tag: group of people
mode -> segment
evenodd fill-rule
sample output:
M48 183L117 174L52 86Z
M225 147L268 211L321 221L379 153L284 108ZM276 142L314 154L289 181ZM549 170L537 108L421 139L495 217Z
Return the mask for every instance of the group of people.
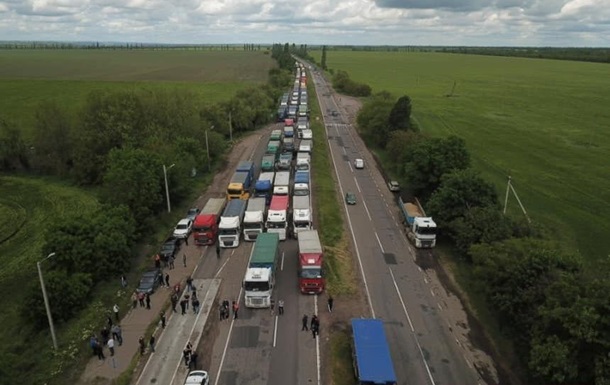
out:
M223 300L219 305L219 317L221 321L225 319L228 319L230 315L230 311L232 308L233 314L233 318L236 319L238 318L238 314L239 306L238 302L234 301L230 304L229 300Z
M185 347L183 351L183 357L186 368L187 367L191 370L196 370L197 368L197 363L198 355L197 351L193 349L193 347L190 341L189 341Z
M310 323L309 324L309 319L307 314L305 314L302 319L302 331L308 331L308 323L309 325L309 330L311 330L313 338L316 338L319 334L320 327L320 323L319 319L316 314L312 315Z
M105 359L104 351L104 347L107 347L111 357L114 356L115 343L121 346L123 342L122 331L121 326L117 323L112 323L112 317L108 316L107 318L108 322L108 326L104 326L100 332L101 341L94 333L90 338L90 346L92 349L93 355L98 357L99 361Z

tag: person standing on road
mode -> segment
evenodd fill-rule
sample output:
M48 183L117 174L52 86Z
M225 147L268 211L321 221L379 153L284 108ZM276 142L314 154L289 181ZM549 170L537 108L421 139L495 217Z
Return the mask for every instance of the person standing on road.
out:
M188 302L188 300L186 299L182 299L180 302L181 311L181 315L185 315L186 313L186 306Z
M313 338L315 339L318 334L318 328L317 324L313 324L312 326L311 324L311 330Z
M271 315L274 315L275 304L275 300L272 298L270 301L270 305Z
M160 317L161 327L164 329L166 325L166 317L164 312L162 310L160 313Z
M141 308L145 307L145 294L143 292L139 292L141 293L138 293L138 300Z
M189 276L186 281L188 290L191 291L193 290L193 280L191 276Z
M156 340L154 334L150 336L149 344L151 353L154 353L155 351L155 346Z
M110 355L113 356L114 356L114 339L112 338L110 338L107 343L107 346L110 352Z
M165 278L165 286L168 288L170 288L170 277L168 273L166 273Z
M305 314L302 319L302 331L308 331L308 316Z
M185 366L189 367L190 362L190 358L191 352L188 348L185 348L183 351L183 357L185 365Z
M168 261L169 259L169 268L170 270L174 269L175 265L174 266L175 258L173 255L170 255Z
M198 355L196 350L193 350L190 356L190 366L192 370L197 370L197 361Z
M238 314L239 306L237 302L235 301L232 302L232 307L233 311L234 319L238 319Z
M221 258L220 257L220 250L221 252L220 247L219 241L217 238L216 243L216 251L217 259Z
M103 352L103 347L96 339L95 343L95 347L94 349L98 358L98 360L105 360L105 356Z
M145 296L146 305L146 309L150 310L151 309L150 300L150 296L147 292Z
M184 267L187 267L187 256L185 252L183 255L183 263Z
M120 320L119 315L119 307L116 303L113 307L113 311L115 316L115 320L118 322Z
M178 297L175 292L174 294L172 294L171 298L172 310L173 312L177 312L176 310L176 306L178 303Z
M333 297L329 294L329 296L327 302L329 312L333 313L332 312L334 301Z
M132 309L135 309L137 307L138 301L138 296L136 292L134 292L131 297L132 303Z
M195 314L197 314L199 310L200 304L200 302L197 297L193 297L192 304L193 310Z
M188 241L189 235L188 233L184 239L186 247L187 245L188 247Z
M284 313L284 302L281 298L278 302L278 311L279 315L283 315Z
M140 336L139 339L139 344L140 354L143 355L144 355L145 351L145 347L146 347L143 336Z

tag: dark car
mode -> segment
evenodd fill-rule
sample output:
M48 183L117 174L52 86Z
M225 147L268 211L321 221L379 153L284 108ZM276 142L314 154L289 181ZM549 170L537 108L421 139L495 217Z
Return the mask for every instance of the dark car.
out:
M162 276L162 273L160 269L148 271L142 274L138 287L136 290L143 293L152 294L158 286L160 284L160 280Z
M348 205L355 205L356 203L356 197L354 193L348 192L347 192L345 196L345 200Z
M171 256L175 257L176 254L179 248L180 243L179 239L173 237L169 237L163 244L161 247L160 254L161 257L166 260Z

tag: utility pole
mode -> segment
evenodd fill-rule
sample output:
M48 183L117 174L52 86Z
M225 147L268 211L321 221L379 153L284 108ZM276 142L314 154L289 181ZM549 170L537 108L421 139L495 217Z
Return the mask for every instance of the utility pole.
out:
M167 171L176 165L174 164L173 164L166 168L166 167L167 166L163 165L164 178L165 182L166 198L167 202L167 207L168 213L171 213L170 199L169 194L168 182L167 177Z
M41 262L42 262L54 256L55 256L55 252L51 253L45 258L41 261L37 262L37 266L43 297L49 324L54 349L57 350L58 346L55 332L53 320L47 295L41 268Z

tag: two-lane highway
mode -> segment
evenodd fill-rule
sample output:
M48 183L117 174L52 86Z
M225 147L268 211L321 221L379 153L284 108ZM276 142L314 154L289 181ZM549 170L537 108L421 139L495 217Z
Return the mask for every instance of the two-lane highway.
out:
M355 206L345 206L349 227L372 316L383 320L388 338L396 372L400 384L414 383L421 384L475 384L483 382L467 359L450 331L450 323L444 318L441 308L422 271L415 263L414 252L393 216L395 205L377 170L371 162L365 162L365 169L358 170L351 167L355 158L372 159L355 139L354 128L345 121L332 96L326 91L328 87L324 79L316 74L314 81L317 90L321 110L325 113L326 130L332 158L342 196L348 191L355 193L358 201ZM333 116L332 111L339 111L339 116Z

